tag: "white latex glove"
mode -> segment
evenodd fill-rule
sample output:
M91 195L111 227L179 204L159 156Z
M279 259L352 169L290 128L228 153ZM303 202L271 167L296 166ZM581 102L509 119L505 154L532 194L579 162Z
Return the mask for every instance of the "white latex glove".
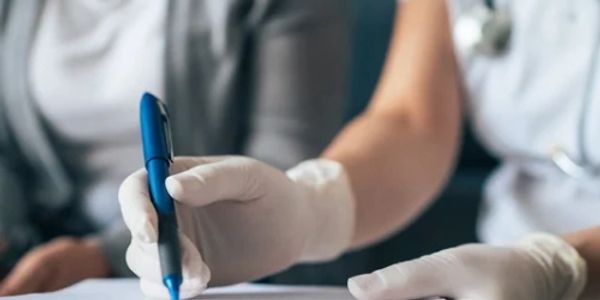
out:
M397 264L377 271L371 274L357 276L350 279L348 285L350 292L360 300L390 299L399 300L418 299L434 296L440 296L456 300L575 300L584 288L586 280L586 265L575 249L559 238L545 234L536 234L530 236L514 247L496 247L479 244L472 244L446 250L411 261Z
M327 160L314 160L305 162L285 173L256 160L243 157L181 157L175 159L171 169L173 175L166 180L167 190L176 201L182 251L183 271L182 297L190 297L201 293L209 280L211 285L220 285L252 280L280 271L299 261L313 261L331 259L342 253L349 245L354 231L354 201L348 180L340 163ZM148 296L165 298L169 296L161 281L157 248L157 217L148 195L146 172L141 170L126 178L119 192L119 198L124 219L132 234L132 240L127 252L127 263L131 270L141 278L141 290Z

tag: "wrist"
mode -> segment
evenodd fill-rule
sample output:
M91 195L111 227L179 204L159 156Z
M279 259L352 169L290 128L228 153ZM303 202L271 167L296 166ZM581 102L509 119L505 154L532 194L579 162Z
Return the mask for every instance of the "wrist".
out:
M524 250L535 260L542 269L543 274L545 274L548 281L548 288L553 290L549 294L555 296L557 300L575 300L579 298L585 286L587 279L587 268L585 260L581 257L576 249L564 240L554 235L542 233L536 233L526 237L517 244L517 248Z
M290 179L300 186L309 207L309 220L308 224L309 232L306 247L300 260L306 262L313 262L333 259L347 250L353 238L355 222L355 202L349 179L342 164L334 161L325 159L316 159L306 161L291 169L286 173Z

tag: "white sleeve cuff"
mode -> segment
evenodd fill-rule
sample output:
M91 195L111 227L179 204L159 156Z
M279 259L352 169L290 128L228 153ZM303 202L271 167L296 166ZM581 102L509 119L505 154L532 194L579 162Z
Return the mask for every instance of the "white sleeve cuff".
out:
M349 179L342 165L335 161L324 159L316 159L303 162L287 172L288 177L300 185L304 186L304 190L309 193L308 197L313 215L310 232L310 238L301 260L305 262L313 262L333 259L342 254L348 249L354 236L355 216L355 202Z

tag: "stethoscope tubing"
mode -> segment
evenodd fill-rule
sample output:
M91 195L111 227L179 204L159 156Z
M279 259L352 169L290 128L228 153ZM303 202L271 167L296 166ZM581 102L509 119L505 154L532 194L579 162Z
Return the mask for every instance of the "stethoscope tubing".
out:
M578 127L576 132L577 138L577 146L579 149L579 159L575 160L566 152L566 150L554 145L555 148L550 151L549 157L553 164L568 176L579 179L600 178L600 167L593 166L586 145L586 134L588 130L587 125L591 112L589 112L593 99L594 81L599 74L597 69L600 62L599 58L600 54L600 36L597 36L593 51L590 66L583 96L583 101L580 114ZM498 13L495 0L483 0L486 8L493 14Z

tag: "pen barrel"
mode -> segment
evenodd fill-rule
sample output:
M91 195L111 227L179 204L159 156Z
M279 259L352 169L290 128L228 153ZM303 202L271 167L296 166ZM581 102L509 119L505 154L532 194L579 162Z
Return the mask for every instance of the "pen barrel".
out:
M180 243L178 233L176 215L174 214L159 214L159 218L158 227L159 227L158 246L160 264L163 277L177 274L181 274L181 254Z
M156 158L157 159L152 159L146 162L146 168L148 172L148 184L153 204L158 213L166 215L175 213L174 203L172 198L168 193L165 182L167 177L170 175L169 168L169 163L166 159Z
M146 163L148 174L148 181L151 197L155 208L158 214L158 247L161 270L164 278L174 275L180 276L181 272L181 253L176 214L173 200L167 191L165 181L169 174L169 163L163 159L152 159Z

